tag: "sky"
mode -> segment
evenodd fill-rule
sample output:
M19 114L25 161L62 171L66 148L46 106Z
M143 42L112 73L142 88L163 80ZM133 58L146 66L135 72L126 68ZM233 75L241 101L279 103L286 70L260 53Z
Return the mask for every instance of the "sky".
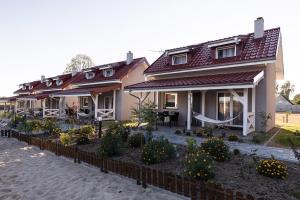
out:
M285 73L285 79L290 81L295 85L296 93L300 93L300 84L298 60L300 55L299 45L300 24L298 20L300 16L299 7L300 3L295 0L264 0L229 0L225 1L221 0L153 0L149 1L135 0L112 0L108 1L96 0L13 0L0 0L0 96L8 96L13 95L13 91L17 90L19 84L40 79L41 75L48 77L61 74L72 57L78 54L85 54L91 57L96 65L125 60L127 51L132 51L135 57L146 57L151 65L160 55L159 51L241 34L246 34L254 31L254 20L258 17L263 17L265 22L265 29L281 27Z

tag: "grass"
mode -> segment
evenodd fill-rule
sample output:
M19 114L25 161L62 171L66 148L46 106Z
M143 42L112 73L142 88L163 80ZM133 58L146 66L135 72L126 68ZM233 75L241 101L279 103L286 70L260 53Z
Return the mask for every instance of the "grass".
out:
M268 133L262 132L256 132L253 136L252 141L257 144L264 144L272 135Z
M275 136L273 140L274 142L279 144L285 147L290 147L290 145L289 138L293 142L296 148L300 148L300 137L295 135L294 134L295 131L298 130L300 131L300 124L293 124L290 123L286 124L282 124L281 127L282 128L280 132Z

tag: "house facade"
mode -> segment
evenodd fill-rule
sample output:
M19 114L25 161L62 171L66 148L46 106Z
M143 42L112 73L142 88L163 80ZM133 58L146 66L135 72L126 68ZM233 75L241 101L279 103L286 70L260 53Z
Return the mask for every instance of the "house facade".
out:
M178 125L184 125L189 131L193 125L199 125L204 126L207 124L205 120L199 120L193 117L197 113L212 120L224 121L228 120L227 126L239 127L243 129L243 136L254 131L269 131L275 124L275 88L276 80L283 80L284 70L282 52L282 46L280 28L276 28L268 30L264 30L264 21L261 17L254 21L254 32L248 34L240 35L194 45L167 50L144 72L147 80L140 83L131 85L125 88L128 93L153 93L155 102L159 111L175 112L179 114ZM262 125L267 114L271 114L272 118L268 120L267 126Z
M144 80L143 72L147 69L149 65L145 57L134 59L132 52L128 52L126 56L126 60L97 66L86 69L79 72L75 71L71 73L56 76L49 78L42 76L40 80L28 83L20 84L20 89L14 92L16 95L16 104L15 111L19 114L32 114L39 115L44 118L49 117L62 118L73 117L89 119L94 119L100 117L104 120L130 120L131 110L135 105L135 99L127 93L122 92L126 86L140 82Z

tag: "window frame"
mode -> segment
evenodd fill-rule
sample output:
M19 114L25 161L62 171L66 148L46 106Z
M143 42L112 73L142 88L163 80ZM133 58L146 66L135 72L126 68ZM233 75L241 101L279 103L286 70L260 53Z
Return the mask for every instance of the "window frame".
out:
M110 77L114 75L114 70L111 68L107 69L106 69L103 71L104 77ZM108 76L107 73L109 70L111 73L112 74Z
M178 107L178 93L172 92L168 92L164 93L164 107L167 109L177 109ZM175 97L175 106L174 107L166 106L167 102L167 97L166 99L167 95L174 95Z
M88 108L89 106L89 101L88 97L82 97L82 108ZM87 103L87 105L84 104ZM85 103L85 101L86 101L86 102Z
M180 53L182 54L178 54L172 55L172 65L180 65L185 64L189 61L187 61L188 57L187 59L187 53ZM175 61L175 57L183 57L183 55L186 59L185 58L185 63L176 64L174 61Z
M218 59L229 58L237 56L236 55L236 45L227 45L229 46L217 47L216 50L216 54L215 58ZM234 50L234 55L232 56L219 58L219 53L218 55L219 50L231 49L232 47Z

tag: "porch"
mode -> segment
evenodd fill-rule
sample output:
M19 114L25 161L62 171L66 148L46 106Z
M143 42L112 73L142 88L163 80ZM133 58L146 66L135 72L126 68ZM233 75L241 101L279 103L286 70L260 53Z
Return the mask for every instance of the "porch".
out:
M136 92L154 93L154 102L157 107L157 112L161 112L178 113L178 126L186 126L186 130L192 130L192 126L205 127L214 124L231 127L240 128L242 131L243 137L256 130L256 104L257 100L256 95L256 88L260 80L263 79L263 71L253 71L251 72L245 72L230 74L211 75L200 77L195 77L168 79L164 79L148 81L130 86L126 88L127 92L133 93ZM166 123L170 121L167 117L163 119Z

